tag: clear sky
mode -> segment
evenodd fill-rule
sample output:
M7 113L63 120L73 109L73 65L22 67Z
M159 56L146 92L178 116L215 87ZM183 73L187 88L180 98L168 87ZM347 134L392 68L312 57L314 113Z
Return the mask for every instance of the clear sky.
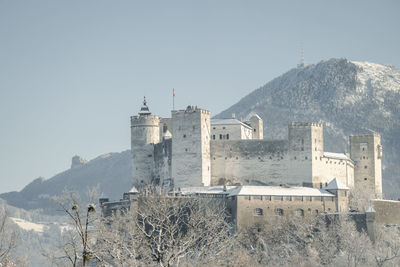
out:
M148 99L150 110L162 116L169 116L172 105L172 87L176 92L176 108L183 108L190 104L211 110L214 115L227 108L258 87L296 66L300 59L300 51L303 46L306 63L314 63L334 57L400 66L400 1L265 1L204 1L184 1L57 0L0 0L0 192L18 190L38 176L48 178L69 168L72 156L77 154L89 160L103 153L124 151L130 147L130 116L138 113L144 94Z

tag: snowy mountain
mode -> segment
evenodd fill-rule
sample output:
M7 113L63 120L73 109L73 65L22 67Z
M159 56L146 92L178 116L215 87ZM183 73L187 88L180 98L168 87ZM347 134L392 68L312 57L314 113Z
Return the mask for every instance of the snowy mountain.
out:
M395 198L400 197L400 169L399 165L400 159L400 71L393 66L364 62L355 62L344 59L331 59L317 64L300 67L291 70L254 91L226 110L215 116L219 118L230 118L233 112L238 117L246 117L253 112L258 114L264 119L264 139L287 138L287 124L292 121L312 121L323 122L325 127L325 146L327 151L341 152L348 150L347 146L349 134L374 131L381 134L384 151L383 183L384 191L388 197Z
M65 190L78 192L83 199L86 195L88 190L98 186L98 192L100 196L105 196L113 199L119 199L123 193L130 189L132 182L131 152L128 150L120 153L107 153L87 162L75 156L72 161L71 169L62 172L49 179L45 180L41 178L36 179L19 192L12 192L0 194L0 198L6 200L8 204L17 207L27 209L43 209L49 213L54 213L58 208L51 198L54 196L60 196Z

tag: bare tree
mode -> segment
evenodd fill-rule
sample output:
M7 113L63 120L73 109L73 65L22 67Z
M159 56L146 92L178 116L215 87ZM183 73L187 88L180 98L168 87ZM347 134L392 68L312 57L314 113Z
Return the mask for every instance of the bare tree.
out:
M114 265L151 265L155 264L160 266L195 265L201 263L214 262L223 258L223 254L227 252L231 235L231 225L226 221L227 216L223 203L215 199L211 199L192 197L191 198L168 195L157 193L155 189L152 193L147 192L138 197L137 202L133 202L130 211L121 215L115 215L102 225L101 236L98 240L98 250L107 264Z
M400 228L397 226L385 226L381 225L376 228L376 233L375 238L376 236L374 247L374 256L377 266L400 266Z
M334 265L345 266L369 266L373 265L373 261L372 257L373 253L373 247L370 239L366 233L357 231L354 221L350 217L343 215L335 222L337 226L333 228L333 231L337 233L338 237L338 242L337 244L338 252L333 262Z
M16 247L17 243L16 233L8 227L8 221L7 215L4 209L0 209L0 266L13 266L13 263L10 259L10 252Z
M97 198L96 189L88 191L89 204L85 205L81 202L78 195L73 192L65 193L64 196L54 198L54 199L68 216L72 224L74 229L68 232L64 235L62 248L64 256L57 256L52 258L59 259L67 259L72 266L82 265L83 266L87 266L88 262L93 258L97 258L92 248L96 242L95 238L97 227L95 223L98 219L98 215L96 212L96 208L94 204Z

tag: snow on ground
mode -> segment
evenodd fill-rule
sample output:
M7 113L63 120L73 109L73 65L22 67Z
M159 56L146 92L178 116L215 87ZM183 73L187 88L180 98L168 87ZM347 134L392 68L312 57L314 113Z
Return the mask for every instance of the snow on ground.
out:
M360 83L357 89L361 92L365 92L369 86L373 86L380 91L386 91L384 90L393 91L398 91L400 88L400 75L398 71L391 66L378 64L369 62L350 61L354 64L363 69L363 71L358 73L358 79ZM379 98L383 98L377 91L375 97Z
M9 217L12 221L18 225L21 229L28 231L35 231L33 232L43 233L45 225L44 224L40 224L27 221L19 218Z

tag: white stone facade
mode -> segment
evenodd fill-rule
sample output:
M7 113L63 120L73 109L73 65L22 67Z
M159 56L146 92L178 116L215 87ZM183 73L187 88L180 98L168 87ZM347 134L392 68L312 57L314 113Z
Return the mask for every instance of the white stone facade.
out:
M145 103L139 115L131 118L133 165L133 174L135 185L153 183L178 187L203 186L228 184L255 185L287 185L296 186L300 185L321 188L335 178L351 189L358 185L367 185L375 191L377 197L381 197L382 193L381 159L382 153L379 134L354 136L350 136L351 157L345 154L324 152L323 125L319 123L293 123L289 125L288 138L284 140L263 140L263 120L257 115L253 115L245 122L235 119L210 119L210 111L189 106L184 110L172 111L172 118L161 118L150 113ZM367 149L362 150L361 144L368 144Z

